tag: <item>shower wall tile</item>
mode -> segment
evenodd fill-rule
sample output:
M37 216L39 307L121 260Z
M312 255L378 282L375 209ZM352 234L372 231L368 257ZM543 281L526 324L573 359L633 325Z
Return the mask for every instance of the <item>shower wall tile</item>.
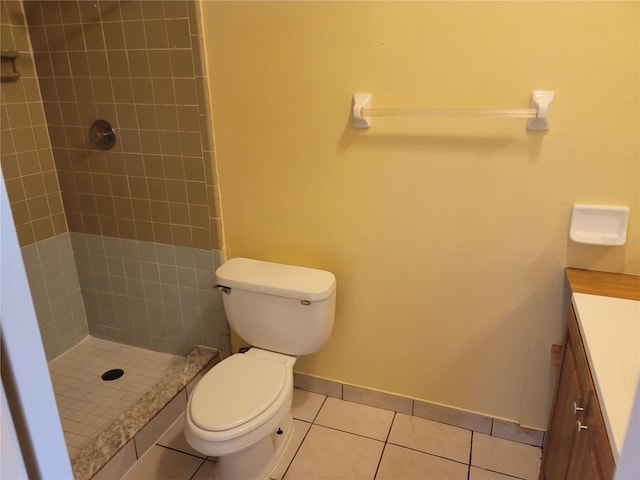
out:
M44 101L48 131L51 138L67 221L71 231L204 249L220 248L220 213L218 204L206 77L202 53L198 6L194 0L162 1L120 1L89 3L78 0L24 2ZM104 118L113 125L117 136L116 146L108 152L96 150L89 141L87 133L90 123L97 118Z
M70 233L63 234L22 247L22 253L47 360L51 360L76 344L88 334L88 325L76 265Z
M0 6L0 49L18 51L17 68L23 74L18 81L0 83L1 100L0 137L0 160L19 241L22 247L65 233L67 229L51 146L48 137L43 103L38 86L33 53L29 44L24 14L20 2L1 1ZM44 29L35 30L35 35L47 35Z
M90 330L94 336L154 350L182 355L191 351L194 345L214 347L226 352L230 352L229 331L219 292L213 288L215 281L215 270L223 261L222 252L112 237L72 232L71 237Z
M23 253L47 356L52 359L90 331L95 335L147 346L162 351L175 351L197 343L229 350L229 333L209 275L222 261L221 242L221 224L205 68L202 55L199 4L189 0L145 2L135 1L92 2L76 1L25 2L0 0L0 47L20 51L21 81L1 84L0 150L3 172ZM88 141L87 128L96 117L110 120L119 136L115 149L106 152L93 149ZM74 255L63 254L60 246L42 242L49 240L71 243ZM214 311L214 322L203 318ZM189 254L173 246L185 247Z

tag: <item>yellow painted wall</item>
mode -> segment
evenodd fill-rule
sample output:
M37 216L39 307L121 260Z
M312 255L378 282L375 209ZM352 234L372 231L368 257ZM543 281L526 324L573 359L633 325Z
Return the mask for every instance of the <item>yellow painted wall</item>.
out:
M337 316L331 340L319 353L301 359L295 368L300 372L510 419L532 427L546 428L552 385L549 346L560 341L567 298L563 277L564 265L640 273L639 193L640 173L639 2L202 2L226 254L311 266L335 272L338 282ZM535 88L556 90L548 133L527 133L522 119L375 119L370 130L352 129L350 113L353 92L373 92L374 105L406 107L526 107ZM632 217L627 246L615 248L574 245L567 238L572 203L629 205Z

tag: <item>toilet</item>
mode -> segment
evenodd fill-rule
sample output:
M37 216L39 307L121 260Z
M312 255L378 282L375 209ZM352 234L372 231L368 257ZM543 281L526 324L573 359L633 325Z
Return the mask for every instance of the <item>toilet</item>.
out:
M261 480L267 477L277 465L291 437L293 426L291 411L293 392L293 369L298 356L314 353L322 347L330 336L334 320L336 283L334 275L327 271L244 258L232 258L216 270L216 287L220 289L227 319L238 335L252 347L244 353L234 354L219 363L203 376L190 395L185 415L184 437L192 447L203 454L218 457L215 470L217 480Z

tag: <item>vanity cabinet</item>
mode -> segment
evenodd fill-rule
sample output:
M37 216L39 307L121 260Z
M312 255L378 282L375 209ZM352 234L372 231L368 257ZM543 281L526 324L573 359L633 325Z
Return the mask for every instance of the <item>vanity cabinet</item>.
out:
M575 313L571 306L568 315L559 373L556 384L549 426L546 433L540 476L540 480L609 480L613 478L615 465L601 410L590 371L584 346L581 337Z

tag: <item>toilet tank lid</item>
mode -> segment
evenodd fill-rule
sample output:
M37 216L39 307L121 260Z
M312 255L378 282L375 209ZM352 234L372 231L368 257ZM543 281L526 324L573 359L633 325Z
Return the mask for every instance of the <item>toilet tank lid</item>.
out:
M336 285L335 275L327 271L305 267L270 262L238 257L229 260L216 270L216 280L219 285L255 292L303 300L318 301L327 298L335 291Z

